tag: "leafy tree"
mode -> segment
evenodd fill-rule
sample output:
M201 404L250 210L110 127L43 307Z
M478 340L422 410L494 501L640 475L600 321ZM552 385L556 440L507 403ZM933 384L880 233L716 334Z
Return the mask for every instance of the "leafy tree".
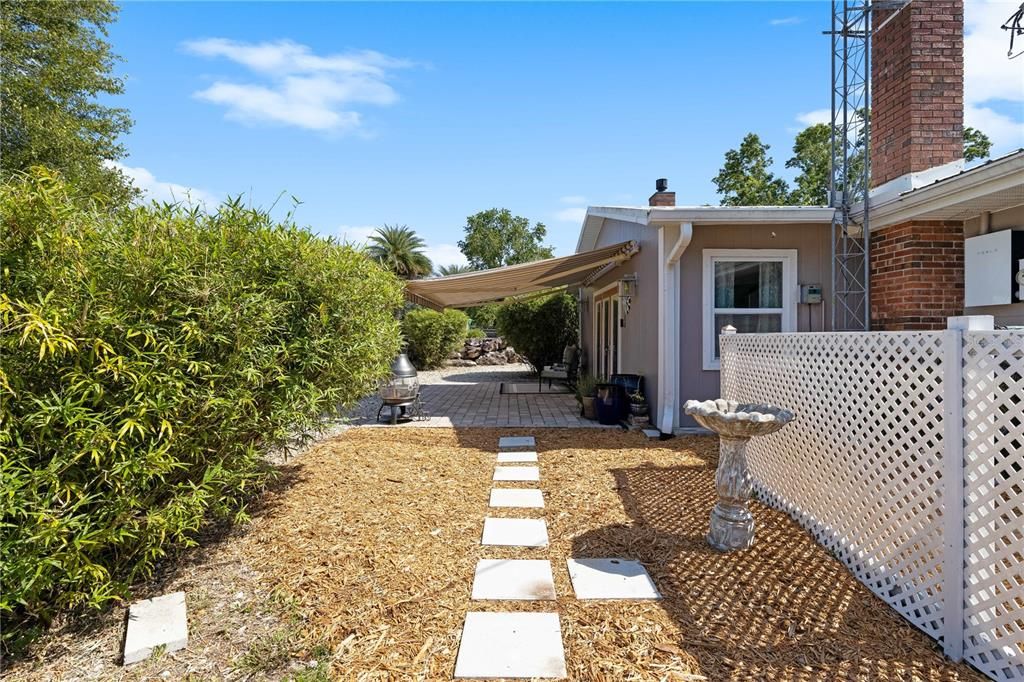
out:
M755 133L747 133L738 150L729 150L725 155L725 164L714 179L718 193L724 195L720 203L725 206L770 205L784 205L789 203L789 193L787 183L770 172L769 168L774 161L767 153L771 146L763 143Z
M968 162L979 159L988 158L992 145L991 139L981 131L972 127L965 127L963 132L964 152L964 160Z
M15 173L39 164L59 171L84 193L102 195L115 202L123 202L138 194L123 175L109 166L109 162L123 157L126 151L117 138L130 129L132 122L126 109L101 105L96 98L123 93L124 81L112 73L117 59L106 41L107 27L116 17L118 10L112 0L62 0L56 3L39 0L5 0L0 22L0 88L4 111L0 124L0 173L5 180Z
M577 343L579 328L578 303L574 296L564 291L549 295L510 301L498 308L498 328L503 338L510 344L536 368L541 369L544 364L560 360L566 346Z
M800 171L795 179L795 189L791 192L789 203L800 205L826 205L828 201L828 194L830 183L831 133L829 124L816 124L808 127L797 135L793 148L794 156L786 162L786 168L795 168Z
M404 279L416 279L429 275L433 269L431 261L421 250L427 245L412 229L404 225L400 226L385 225L376 230L375 234L369 237L370 244L367 248L369 255L398 276Z
M509 210L493 208L468 217L465 229L465 238L457 244L474 269L483 269L525 263L552 257L553 247L541 245L547 231L543 223L537 222L531 228L529 219L519 216L513 216Z
M477 270L473 266L466 264L452 264L454 265L440 266L437 269L437 274L442 277L454 275L465 274Z

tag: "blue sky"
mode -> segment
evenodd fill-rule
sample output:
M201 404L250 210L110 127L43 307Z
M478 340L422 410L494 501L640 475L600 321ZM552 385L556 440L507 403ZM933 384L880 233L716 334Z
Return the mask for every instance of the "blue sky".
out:
M283 192L282 211L298 196L297 220L320 233L359 240L381 223L410 225L426 239L437 265L460 261L456 245L467 215L496 206L545 223L557 254L573 252L585 205L645 204L657 177L668 177L680 204L719 203L712 182L726 152L753 130L769 143L781 174L796 131L828 114L828 2L606 3L125 3L110 36L127 80L126 94L116 99L136 118L123 166L154 199L191 190L194 197L210 201L245 192L256 204L269 205ZM1024 145L1024 65L1006 60L1007 38L997 27L1018 3L967 1L967 122L986 130L996 141L995 155Z

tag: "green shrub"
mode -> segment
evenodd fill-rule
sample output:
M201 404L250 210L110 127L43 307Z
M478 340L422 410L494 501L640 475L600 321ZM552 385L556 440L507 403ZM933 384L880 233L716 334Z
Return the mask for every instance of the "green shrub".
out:
M469 318L461 310L447 309L441 312L425 308L418 308L407 312L403 321L402 328L407 344L407 351L413 364L420 369L429 369L439 367L448 356L462 344L467 336Z
M578 335L578 311L576 298L566 292L506 303L498 311L498 329L505 341L511 345L536 368L542 367L544 363L560 362L566 346L576 344Z
M498 312L502 306L498 303L491 303L480 306L468 308L465 311L471 319L473 326L482 329L493 329L497 327Z
M466 335L468 339L482 339L487 337L486 332L482 329L475 327L473 327L468 330L467 335Z
M39 171L6 181L0 190L3 281L0 297L0 427L0 500L0 575L4 649L17 650L58 611L76 607L96 608L127 595L127 584L147 576L164 553L190 544L204 520L244 518L245 503L269 477L262 452L314 427L322 413L357 400L385 377L401 342L393 312L401 303L400 282L357 250L315 236L289 222L275 223L267 213L229 201L212 214L157 204L111 212L76 201L59 178Z

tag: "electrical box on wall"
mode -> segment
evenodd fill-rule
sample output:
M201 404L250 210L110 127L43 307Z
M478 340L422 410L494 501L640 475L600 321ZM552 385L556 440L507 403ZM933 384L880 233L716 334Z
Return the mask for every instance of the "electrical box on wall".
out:
M820 284L805 284L800 286L800 303L805 304L818 304L822 303L822 288Z
M1024 254L1024 228L1014 228L972 237L965 240L965 307L1004 305L1022 301L1017 280Z

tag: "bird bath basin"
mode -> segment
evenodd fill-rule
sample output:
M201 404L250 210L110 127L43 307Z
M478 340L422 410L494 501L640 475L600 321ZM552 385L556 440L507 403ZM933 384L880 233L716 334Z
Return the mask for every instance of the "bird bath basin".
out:
M752 479L747 464L746 450L749 439L778 431L794 418L792 411L766 404L747 404L720 399L705 401L688 400L684 406L685 413L691 416L701 425L720 435L720 453L716 476L716 487L719 499L712 511L707 541L714 548L723 551L730 551L749 548L754 542L754 521L748 507L752 489Z

